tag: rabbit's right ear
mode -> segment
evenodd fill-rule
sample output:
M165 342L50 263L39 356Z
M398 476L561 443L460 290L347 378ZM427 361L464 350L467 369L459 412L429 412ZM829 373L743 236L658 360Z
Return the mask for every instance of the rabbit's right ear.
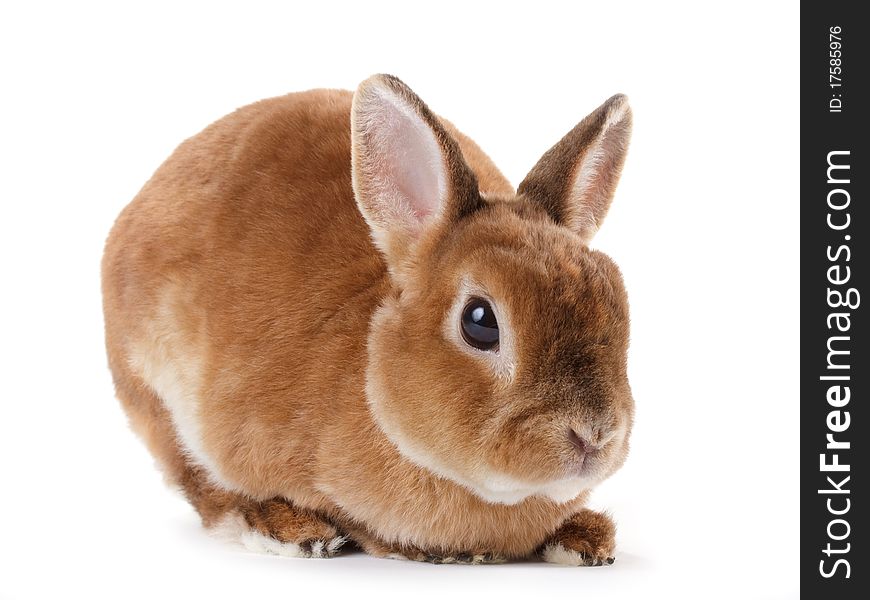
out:
M623 95L615 95L584 119L542 157L518 188L518 193L542 205L553 220L574 230L587 244L598 229L610 206L624 163L631 132L632 117L627 98Z
M397 78L387 75L375 75L362 83L354 95L351 114L352 164L352 180L355 197L360 210L371 230L373 239L384 255L392 272L405 257L410 247L427 227L466 216L483 205L475 176L464 160L458 145L419 97Z

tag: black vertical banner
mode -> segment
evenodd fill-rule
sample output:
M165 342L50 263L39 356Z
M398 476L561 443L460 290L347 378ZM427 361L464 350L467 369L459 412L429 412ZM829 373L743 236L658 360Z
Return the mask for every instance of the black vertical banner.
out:
M870 108L865 82L870 74L867 42L870 37L870 22L858 15L863 3L815 2L801 4L801 165L801 284L801 587L807 598L870 598L870 566L867 549L868 475L866 466L870 450L870 410L870 363L868 359L870 292L866 285L870 263L866 252L870 235L868 136L865 114Z

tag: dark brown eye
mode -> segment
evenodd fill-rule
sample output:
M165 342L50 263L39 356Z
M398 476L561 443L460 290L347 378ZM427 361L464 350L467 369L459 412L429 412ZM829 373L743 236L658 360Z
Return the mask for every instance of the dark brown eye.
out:
M498 324L493 309L487 301L480 298L471 298L465 306L463 310L461 319L462 335L465 342L474 347L481 350L492 350L497 349L499 338Z

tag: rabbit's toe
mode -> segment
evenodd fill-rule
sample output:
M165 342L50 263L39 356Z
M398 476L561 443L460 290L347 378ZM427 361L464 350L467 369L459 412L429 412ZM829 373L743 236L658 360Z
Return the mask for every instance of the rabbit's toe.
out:
M614 563L615 533L615 525L608 515L587 509L582 509L564 522L551 538L543 546L540 553L544 560L553 563L578 566L597 566L608 565Z
M612 564L615 560L609 551L603 548L592 549L591 546L584 550L578 550L567 548L560 543L553 543L545 546L542 552L542 556L545 561L557 564L576 566L603 566Z
M348 538L340 533L334 526L309 511L302 511L283 501L269 501L229 512L211 530L217 536L242 545L252 551L291 557L314 558L328 558L337 554Z

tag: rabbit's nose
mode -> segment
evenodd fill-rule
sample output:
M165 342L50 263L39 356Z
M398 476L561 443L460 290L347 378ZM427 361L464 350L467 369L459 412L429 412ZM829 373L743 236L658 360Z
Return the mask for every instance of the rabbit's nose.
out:
M593 454L601 448L601 444L591 442L589 437L570 428L568 435L569 440L581 458Z

